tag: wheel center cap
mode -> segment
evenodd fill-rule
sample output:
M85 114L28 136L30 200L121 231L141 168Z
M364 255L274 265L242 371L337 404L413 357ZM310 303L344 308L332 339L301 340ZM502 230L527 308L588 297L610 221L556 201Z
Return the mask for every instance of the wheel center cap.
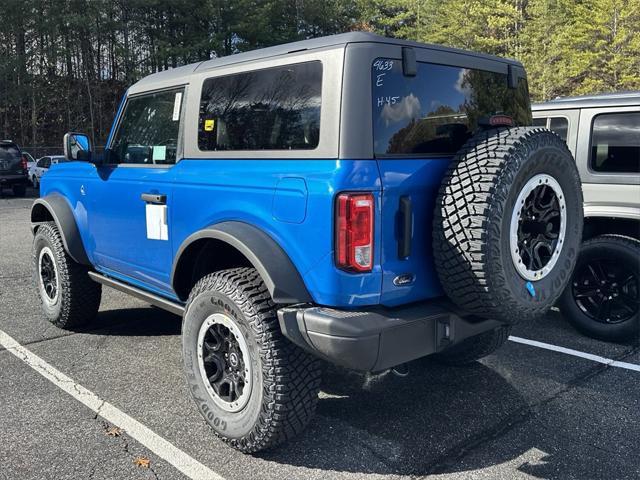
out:
M229 362L231 366L236 367L238 364L238 357L236 353L234 352L232 352L229 356Z

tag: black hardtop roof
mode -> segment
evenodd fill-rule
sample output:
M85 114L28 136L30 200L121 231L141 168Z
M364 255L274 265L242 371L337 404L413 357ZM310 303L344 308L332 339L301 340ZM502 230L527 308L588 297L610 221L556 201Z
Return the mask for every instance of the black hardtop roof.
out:
M389 38L367 32L350 32L300 41L299 41L211 59L152 74L142 79L134 85L137 87L156 82L186 77L191 73L204 71L224 66L275 57L301 51L343 46L350 43L381 43L418 48L432 49L453 54L462 54L495 60L515 65L522 66L520 62L515 60L486 54L437 45L423 43L406 40Z
M617 106L627 106L640 105L640 91L628 91L626 92L616 92L570 97L560 97L550 101L532 104L532 111L569 109L602 107Z

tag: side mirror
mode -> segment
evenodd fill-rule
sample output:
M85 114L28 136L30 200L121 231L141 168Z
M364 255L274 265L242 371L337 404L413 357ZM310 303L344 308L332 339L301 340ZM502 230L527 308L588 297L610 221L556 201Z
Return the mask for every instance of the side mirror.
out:
M64 154L67 159L71 161L75 160L82 161L91 161L92 157L92 152L90 140L87 135L79 133L73 133L69 132L64 135L63 143L64 149Z

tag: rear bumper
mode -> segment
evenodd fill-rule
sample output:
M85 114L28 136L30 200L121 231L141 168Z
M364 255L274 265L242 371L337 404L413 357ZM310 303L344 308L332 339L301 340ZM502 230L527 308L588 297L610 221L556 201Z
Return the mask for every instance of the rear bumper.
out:
M501 326L501 322L470 316L463 316L453 312L451 304L442 301L429 301L396 308L375 307L368 310L352 311L313 306L293 306L280 309L278 315L281 328L286 337L301 347L331 362L354 370L375 372L384 370L408 361L441 351L465 339Z
M6 175L0 174L0 187L5 187L3 186L9 187L15 185L28 185L29 183L28 176L24 175Z

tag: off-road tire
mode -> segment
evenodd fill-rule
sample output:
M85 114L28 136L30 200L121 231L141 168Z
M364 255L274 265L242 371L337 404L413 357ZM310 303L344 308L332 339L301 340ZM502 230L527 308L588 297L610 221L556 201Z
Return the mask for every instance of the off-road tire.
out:
M53 324L60 328L67 329L72 329L88 324L95 319L100 306L102 287L91 279L88 274L89 269L85 266L77 263L66 253L60 233L55 223L50 222L39 225L34 236L32 258L32 270L34 284L46 318ZM39 257L41 250L46 247L52 252L59 279L59 294L56 302L51 304L44 300L39 268Z
M573 287L582 265L599 258L612 260L628 267L634 271L636 280L640 278L640 240L620 235L607 234L598 236L585 241L582 246L572 280L566 288L559 300L558 305L563 315L577 330L586 335L603 341L637 343L640 339L640 315L638 311L628 319L615 323L602 323L589 316L579 308L574 297ZM640 287L636 285L636 290Z
M542 315L555 303L569 280L577 258L582 233L583 217L581 184L574 160L564 141L549 130L533 127L513 127L482 131L468 141L456 155L444 176L437 196L433 228L433 250L436 269L445 293L466 312L512 324ZM537 174L547 174L559 183L565 195L567 218L564 242L557 261L549 273L539 281L529 281L519 274L511 257L510 238L510 224L515 202L526 183Z
M237 268L217 272L203 277L192 289L186 307L182 330L184 366L188 384L199 411L220 439L242 452L251 453L270 448L290 439L302 431L315 413L322 374L321 362L286 339L281 333L276 314L276 308L262 279L254 268ZM199 369L198 348L198 333L206 318L215 313L223 313L234 321L248 345L252 370L252 388L247 404L242 410L235 412L227 411L216 404L207 389Z
M504 326L466 339L448 349L433 355L434 360L444 364L455 366L462 366L471 364L480 359L494 352L504 344L507 340L511 331L511 327Z
M26 194L26 187L23 185L14 185L12 188L13 193L15 197L24 197Z

